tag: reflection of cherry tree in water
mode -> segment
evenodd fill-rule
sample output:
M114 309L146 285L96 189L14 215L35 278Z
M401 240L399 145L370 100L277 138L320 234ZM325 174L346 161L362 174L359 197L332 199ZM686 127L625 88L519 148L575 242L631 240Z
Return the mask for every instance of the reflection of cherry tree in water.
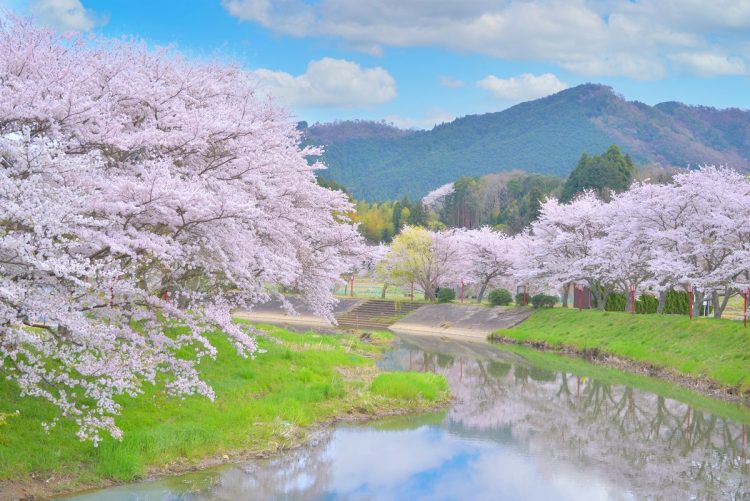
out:
M291 499L308 499L317 497L326 492L332 483L332 461L327 452L334 434L329 431L322 434L313 445L264 461L258 461L235 467L222 473L211 489L211 499L246 499L249 492L254 499L273 499L281 496Z
M747 426L696 409L688 404L628 387L565 373L555 373L524 364L494 359L451 357L413 349L408 353L412 370L425 370L446 375L456 398L444 425L452 432L486 436L505 429L511 430L511 441L539 457L542 469L553 466L552 460L593 470L638 494L656 494L671 498L691 493L701 498L750 496L750 470L747 459ZM498 437L508 437L507 433L498 433Z

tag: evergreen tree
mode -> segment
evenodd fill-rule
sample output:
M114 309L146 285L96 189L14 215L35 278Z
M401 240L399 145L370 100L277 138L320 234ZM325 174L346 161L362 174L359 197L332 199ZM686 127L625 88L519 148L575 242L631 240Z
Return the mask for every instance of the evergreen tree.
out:
M414 226L419 226L423 227L427 225L428 221L428 212L420 200L412 204L408 205L410 213L409 212L408 224Z
M563 188L560 201L566 203L573 199L578 194L586 190L593 190L601 199L608 200L610 192L621 192L628 189L637 171L629 155L623 156L618 146L612 144L605 153L601 155L588 156L585 152L581 157L575 169L568 178Z
M398 201L396 201L393 206L393 211L392 220L394 232L397 234L401 228L401 220L402 204Z

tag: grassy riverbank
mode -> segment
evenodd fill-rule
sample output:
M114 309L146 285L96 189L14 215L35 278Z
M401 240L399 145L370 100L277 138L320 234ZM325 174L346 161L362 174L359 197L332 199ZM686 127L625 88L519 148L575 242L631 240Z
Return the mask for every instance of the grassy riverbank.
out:
M707 379L742 393L750 392L750 328L745 329L740 321L699 318L691 321L687 317L667 315L631 315L624 313L587 310L582 312L572 309L555 308L536 311L532 317L512 329L497 331L494 335L514 342L532 344L540 343L553 348L610 355L663 369L672 370L690 377Z
M546 370L596 379L611 385L626 385L647 392L653 393L669 399L679 400L697 409L729 418L739 423L750 425L750 410L746 405L735 402L728 402L707 396L671 381L596 364L579 357L562 356L556 353L544 351L529 347L509 344L501 344L500 349L518 354L535 366Z
M62 421L49 434L43 431L41 424L55 416L54 408L34 399L19 399L11 382L0 381L0 415L8 414L0 429L0 499L6 493L48 495L52 493L115 482L129 481L150 473L182 471L193 466L270 454L302 443L313 426L341 419L350 419L430 409L448 400L447 382L440 376L422 373L379 373L375 366L375 358L386 349L391 338L389 334L375 334L370 344L362 343L356 336L299 334L272 327L265 327L281 344L259 338L260 347L268 351L251 360L238 357L229 343L221 336L211 336L220 353L216 359L203 361L199 367L203 378L213 386L217 397L215 403L200 397L170 398L158 387L150 388L140 397L122 399L124 411L117 421L125 435L122 442L107 438L97 447L76 440L74 424Z

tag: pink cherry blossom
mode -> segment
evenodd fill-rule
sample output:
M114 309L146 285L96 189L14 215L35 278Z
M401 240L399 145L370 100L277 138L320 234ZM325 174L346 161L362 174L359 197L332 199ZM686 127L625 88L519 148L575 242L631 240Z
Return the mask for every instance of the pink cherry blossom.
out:
M343 271L358 268L365 246L355 227L343 216L353 208L342 193L318 187L313 174L321 165L306 161L320 151L301 147L293 119L280 108L255 96L253 80L237 66L192 63L170 49L150 49L142 43L79 37L60 37L25 20L11 19L0 26L0 323L0 373L16 381L22 394L46 399L79 424L79 437L98 442L100 429L121 436L113 417L120 411L116 396L138 394L144 384L166 379L167 389L175 395L198 394L213 398L213 390L199 378L194 362L178 357L178 349L193 346L199 358L216 354L203 332L216 328L223 330L244 357L257 352L252 332L232 322L230 310L269 300L280 287L297 291L314 312L332 321L333 289ZM170 325L185 326L180 330L168 331Z

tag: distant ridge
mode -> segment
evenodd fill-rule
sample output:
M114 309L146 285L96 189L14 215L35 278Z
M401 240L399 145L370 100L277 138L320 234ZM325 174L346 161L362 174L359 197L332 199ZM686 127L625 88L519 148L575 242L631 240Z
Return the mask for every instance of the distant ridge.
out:
M416 131L400 129L388 123L363 120L349 120L324 123L316 123L309 127L307 126L306 122L300 122L299 128L304 131L308 141L318 144L326 144L341 143L358 139L388 139L404 137L414 133Z
M419 198L436 187L466 175L472 176L518 169L539 173L566 176L574 167L582 152L599 153L615 142L638 162L685 167L707 163L726 165L747 172L750 162L750 112L733 108L720 110L708 107L669 102L651 106L635 101L626 101L609 87L596 84L584 84L541 99L522 103L500 112L467 116L425 131L404 131L380 122L355 121L313 125L306 132L307 142L325 145L324 161L330 167L322 175L337 181L351 190L356 197L374 201L398 198L404 195Z

